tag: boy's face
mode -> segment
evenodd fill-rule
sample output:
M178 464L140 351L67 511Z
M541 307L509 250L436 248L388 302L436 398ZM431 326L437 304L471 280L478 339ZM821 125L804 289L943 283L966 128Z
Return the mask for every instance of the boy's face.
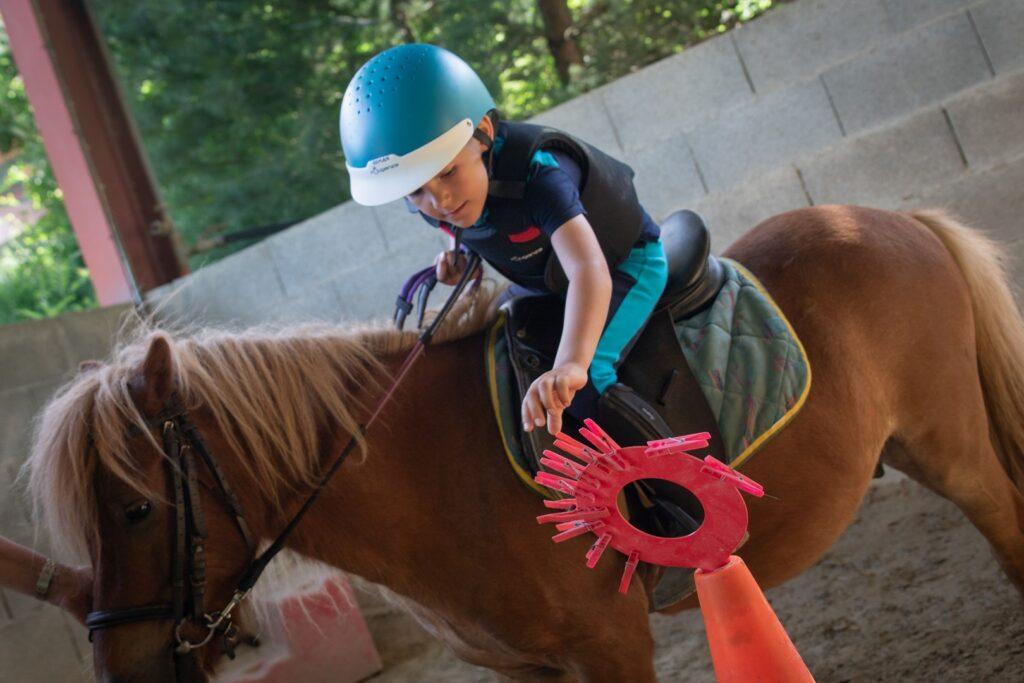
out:
M487 172L482 156L487 147L473 137L452 161L427 183L406 197L418 210L435 219L463 228L472 226L481 216L487 196L488 184Z

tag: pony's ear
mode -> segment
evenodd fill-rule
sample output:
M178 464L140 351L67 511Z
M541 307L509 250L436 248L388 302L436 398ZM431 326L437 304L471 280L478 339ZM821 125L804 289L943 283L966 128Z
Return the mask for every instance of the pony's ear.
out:
M172 356L169 340L164 335L156 334L150 340L150 344L140 370L129 381L129 388L133 399L144 415L157 415L165 406L175 386Z

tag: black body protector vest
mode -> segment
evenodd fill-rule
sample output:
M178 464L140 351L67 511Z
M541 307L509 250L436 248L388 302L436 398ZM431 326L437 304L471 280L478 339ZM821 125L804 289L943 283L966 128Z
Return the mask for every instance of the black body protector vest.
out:
M632 168L577 138L552 128L524 123L507 123L504 144L492 163L488 194L489 199L522 200L532 158L539 148L559 150L571 156L581 167L580 199L587 212L587 218L595 233L610 270L616 268L625 259L640 237L643 226L643 209L638 200L633 183L634 172ZM547 287L558 294L568 288L568 280L555 254L551 253L546 265L544 281ZM489 204L490 220L500 225L510 209L508 202L497 201ZM472 231L467 231L463 236L468 246L473 247ZM480 254L486 258L485 248Z

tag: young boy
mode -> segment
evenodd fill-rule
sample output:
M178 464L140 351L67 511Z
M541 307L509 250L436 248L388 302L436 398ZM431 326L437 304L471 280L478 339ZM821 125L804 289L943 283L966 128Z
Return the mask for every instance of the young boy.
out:
M553 435L561 430L562 412L567 409L577 418L596 417L599 397L628 389L617 383L616 369L639 335L665 287L667 269L658 227L636 199L630 168L593 147L553 129L499 121L493 100L477 74L459 57L435 45L411 44L388 49L365 63L349 84L341 104L340 129L354 200L372 206L404 198L408 207L434 226L454 235L511 281L518 292L565 294L565 317L554 367L536 379L522 400L523 429L546 426ZM454 251L445 251L436 260L438 280L450 285L459 278L466 261Z

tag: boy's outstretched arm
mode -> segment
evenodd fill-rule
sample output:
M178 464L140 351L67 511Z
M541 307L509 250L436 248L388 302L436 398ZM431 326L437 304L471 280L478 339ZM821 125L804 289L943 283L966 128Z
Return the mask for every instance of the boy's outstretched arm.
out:
M552 234L552 245L569 281L562 335L553 368L536 379L523 398L522 415L525 431L547 424L549 433L554 434L561 430L562 412L571 403L574 393L586 385L588 370L606 322L611 297L612 285L608 266L595 234L585 216L580 214L565 223Z

